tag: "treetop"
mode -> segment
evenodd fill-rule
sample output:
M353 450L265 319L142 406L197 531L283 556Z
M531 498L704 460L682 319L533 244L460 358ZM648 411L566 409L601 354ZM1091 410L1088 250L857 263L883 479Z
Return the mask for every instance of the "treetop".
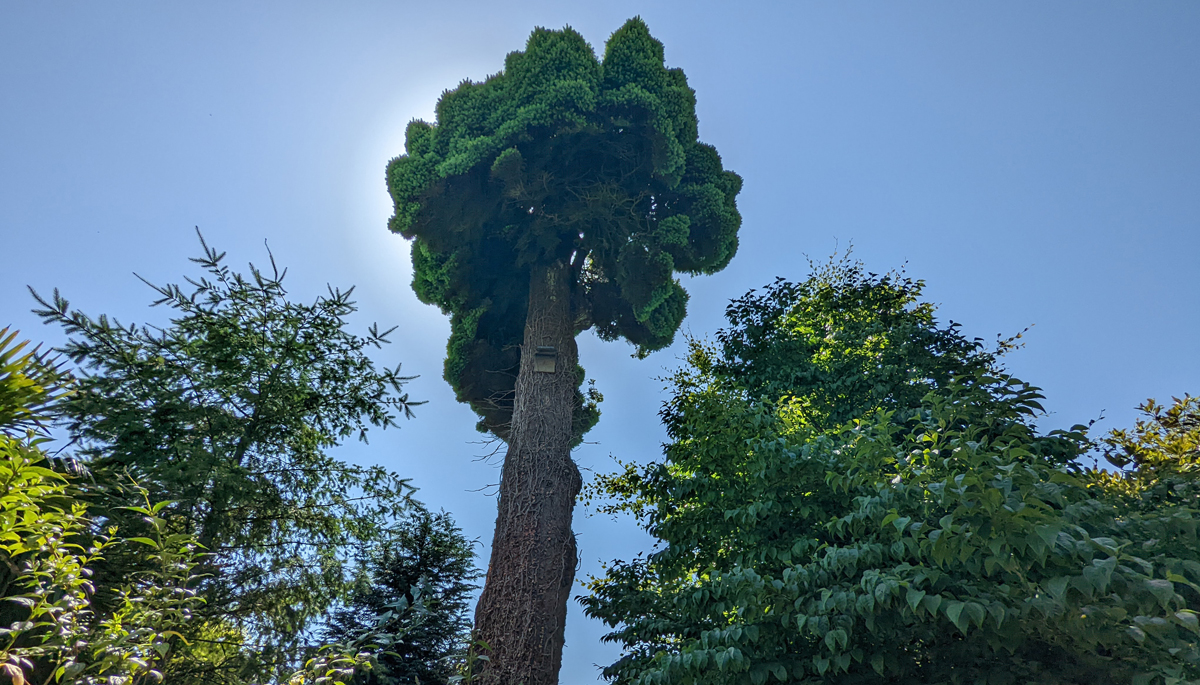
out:
M414 289L420 299L452 315L452 332L445 374L462 399L486 417L482 429L493 430L505 421L505 410L490 418L486 406L512 385L495 374L515 373L515 347L521 344L532 272L558 264L567 271L571 285L572 318L576 333L594 327L603 339L628 339L641 356L670 344L686 312L687 295L674 273L712 273L724 267L736 252L740 218L734 201L741 187L741 177L724 169L716 149L698 141L695 95L682 70L665 66L663 47L640 18L633 18L610 36L601 59L581 34L568 27L561 30L534 29L524 50L508 54L502 71L480 82L465 81L439 98L435 122L412 121L407 128L406 153L388 163L387 182L396 207L388 227L413 241Z

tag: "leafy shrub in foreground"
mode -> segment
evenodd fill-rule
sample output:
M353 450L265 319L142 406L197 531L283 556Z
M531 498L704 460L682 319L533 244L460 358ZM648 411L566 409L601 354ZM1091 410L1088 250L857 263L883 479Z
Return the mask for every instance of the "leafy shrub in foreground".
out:
M118 683L130 685L163 681L162 666L178 643L181 630L202 602L195 591L195 569L200 555L194 536L169 532L159 514L166 503L129 507L130 513L141 517L148 535L144 537L121 537L114 527L98 535L67 478L52 469L42 446L47 439L40 429L72 381L51 360L35 351L21 354L25 343L14 344L15 334L0 330L0 561L0 625L0 670L11 683ZM143 560L142 570L126 578L109 602L113 609L104 613L95 612L92 569L106 555L120 548L133 549Z

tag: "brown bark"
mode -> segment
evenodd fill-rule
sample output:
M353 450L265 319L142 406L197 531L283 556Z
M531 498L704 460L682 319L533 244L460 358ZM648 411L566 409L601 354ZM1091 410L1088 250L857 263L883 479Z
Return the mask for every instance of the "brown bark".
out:
M573 408L575 398L577 351L571 317L569 268L564 262L533 270L511 429L500 482L497 522L485 586L476 613L476 631L490 649L483 680L490 685L556 685L561 662L567 602L573 583L577 562L575 540L571 528L572 509L581 486L581 476L570 455ZM534 371L534 356L538 347L553 346L557 353L554 373Z

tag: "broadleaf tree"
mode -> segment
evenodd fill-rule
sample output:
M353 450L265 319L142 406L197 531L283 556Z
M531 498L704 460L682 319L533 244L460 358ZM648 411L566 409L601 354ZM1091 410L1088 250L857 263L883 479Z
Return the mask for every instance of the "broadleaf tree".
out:
M1184 402L1129 434L1113 434L1109 448L1157 468L1154 478L1106 475L1083 468L1076 459L1092 446L1083 427L1041 434L1033 420L1042 412L1038 390L1006 374L997 355L933 319L933 308L920 301L921 282L863 273L861 267L843 262L799 284L781 282L734 302L717 346L694 343L689 362L675 377L662 415L671 439L662 461L600 479L597 492L614 496L606 510L634 512L658 544L649 557L611 564L584 601L587 612L614 627L607 639L621 645L622 657L605 671L616 683L645 685L791 682L854 683L1193 683L1199 674L1200 569L1194 492L1195 423ZM1152 505L1139 491L1172 492L1177 498ZM1136 488L1111 483L1133 477Z
M535 29L523 50L508 54L502 71L481 82L465 81L440 97L435 122L413 121L407 128L405 153L388 164L387 181L396 209L388 227L413 241L414 289L421 300L438 306L452 318L444 375L459 397L480 415L479 428L508 442L499 489L499 512L485 587L476 614L476 630L491 649L486 677L503 682L536 685L557 682L566 609L577 558L570 520L581 480L569 450L598 419L597 394L580 392L585 373L578 364L575 335L593 328L602 339L626 339L642 356L669 344L686 313L687 296L676 274L705 274L722 269L735 254L740 220L735 203L742 179L724 168L714 147L699 142L694 94L682 70L665 68L663 46L636 17L610 36L601 59L576 31Z

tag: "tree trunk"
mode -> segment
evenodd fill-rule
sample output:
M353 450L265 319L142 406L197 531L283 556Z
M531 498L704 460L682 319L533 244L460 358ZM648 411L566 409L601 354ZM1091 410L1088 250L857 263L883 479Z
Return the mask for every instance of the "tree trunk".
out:
M576 386L577 351L570 310L570 271L565 263L533 269L511 428L499 489L498 515L485 586L476 613L476 631L491 649L482 680L490 685L556 685L561 662L567 602L573 583L578 558L571 523L573 507L582 483L579 471L569 454ZM553 347L556 353L553 372L534 370L538 348Z

